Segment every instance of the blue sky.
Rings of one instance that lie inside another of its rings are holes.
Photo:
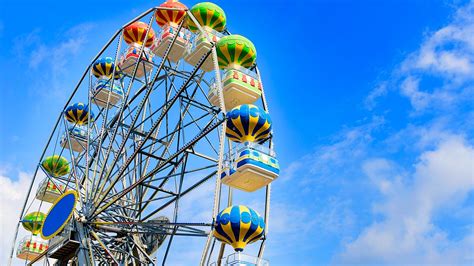
[[[272,198],[272,220],[266,256],[274,264],[434,264],[474,264],[474,194],[473,104],[474,100],[474,4],[467,1],[326,1],[215,1],[226,11],[229,31],[247,36],[257,47],[259,64],[274,125],[276,149],[282,168],[282,176],[274,183]],[[3,2],[0,14],[0,102],[3,107],[0,116],[0,184],[5,192],[0,198],[11,205],[21,202],[21,192],[35,166],[60,110],[86,66],[110,36],[122,25],[156,3],[148,1],[116,1],[112,2],[84,1],[61,2],[49,1]],[[4,205],[7,215],[17,215],[14,207]],[[189,8],[198,1],[183,1]],[[0,235],[8,235],[4,228]]]

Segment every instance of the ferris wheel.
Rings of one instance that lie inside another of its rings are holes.
[[[272,125],[261,79],[256,63],[256,48],[246,37],[232,34],[227,30],[225,13],[221,8],[210,2],[199,3],[189,9],[179,1],[169,1],[148,10],[119,29],[87,67],[58,118],[40,159],[23,206],[11,249],[10,264],[79,265],[140,265],[171,264],[179,252],[172,252],[184,244],[199,238],[199,259],[193,264],[208,265],[268,265],[263,257],[269,224],[271,182],[279,176],[279,165],[272,147]],[[197,194],[210,202],[203,214],[190,216],[189,210],[201,204],[195,199]],[[254,207],[236,201],[253,196]]]

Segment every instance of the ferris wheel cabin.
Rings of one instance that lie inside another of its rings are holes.
[[[48,249],[48,241],[44,240],[41,237],[34,235],[30,236],[26,236],[19,242],[16,254],[17,258],[25,260],[33,260],[39,256]]]
[[[96,83],[94,87],[92,92],[94,96],[93,100],[98,106],[111,108],[111,107],[116,105],[117,103],[123,99],[123,91],[122,87],[119,82],[114,82],[110,80],[99,79]],[[113,83],[113,85],[110,84]]]
[[[189,29],[195,34],[193,43],[188,48],[185,58],[186,62],[192,65],[196,65],[204,55],[208,53],[213,46],[223,37],[222,33],[226,27],[226,16],[223,10],[218,6],[210,2],[203,2],[195,5],[190,9],[194,19],[189,16],[188,15],[186,23]],[[208,56],[201,66],[201,69],[207,72],[212,71],[214,67],[212,56]]]
[[[191,65],[195,66],[200,60],[203,56],[209,52],[215,42],[216,43],[222,36],[222,34],[216,31],[211,29],[207,29],[207,34],[211,41],[209,41],[205,34],[201,33],[195,36],[193,43],[188,46],[184,60]],[[209,72],[213,70],[214,66],[213,62],[212,55],[209,55],[201,66],[201,69],[205,71],[205,72]]]
[[[36,199],[40,200],[45,202],[54,203],[56,199],[60,197],[61,193],[64,193],[66,189],[64,185],[60,184],[61,185],[57,185],[52,181],[48,178],[45,178],[40,184],[37,191],[36,195]]]
[[[228,161],[221,176],[222,183],[230,186],[239,189],[249,192],[255,191],[267,185],[279,176],[279,165],[274,152],[270,149],[256,143],[247,142],[242,144],[241,144],[236,153]]]
[[[82,126],[74,125],[76,126],[72,126],[68,129],[68,133],[65,133],[62,137],[60,143],[61,147],[62,147],[66,149],[70,149],[70,148],[74,151],[78,152],[82,152],[85,148],[87,144],[87,128],[83,126]],[[70,146],[69,144],[70,141]]]
[[[228,266],[268,266],[270,265],[268,261],[264,259],[249,255],[245,254],[240,253],[242,252],[238,252],[229,255],[225,257],[220,260],[220,263],[214,262],[209,265],[212,266],[223,265]]]
[[[145,47],[141,57],[141,59],[139,59],[141,48],[137,45],[132,45],[123,53],[120,59],[119,66],[122,72],[132,76],[135,68],[135,64],[139,61],[135,76],[138,77],[143,77],[146,73],[150,72],[153,67],[152,63],[153,61],[153,56],[149,49]]]
[[[123,92],[121,84],[119,80],[122,78],[122,74],[119,68],[115,66],[115,60],[110,57],[104,57],[99,59],[93,63],[91,71],[93,75],[97,78],[95,85],[91,88],[92,100],[96,104],[101,107],[110,108],[123,98]]]
[[[187,30],[182,28],[179,32],[178,27],[168,24],[163,27],[160,36],[156,40],[154,44],[151,48],[154,54],[164,58],[166,51],[171,44],[175,36],[177,35],[176,39],[168,55],[168,59],[173,62],[176,62],[181,59],[184,55],[190,39],[190,34]]]
[[[190,39],[190,32],[183,27],[179,30],[179,25],[184,23],[187,7],[178,1],[172,1],[166,1],[158,6],[163,9],[157,9],[155,13],[155,18],[156,22],[161,28],[161,33],[155,41],[152,47],[153,53],[161,57],[165,56],[166,51],[170,48],[167,59],[175,63],[183,57]]]
[[[237,106],[244,104],[251,104],[257,101],[261,96],[261,85],[256,74],[249,70],[241,67],[237,67],[225,70],[222,82],[222,86],[225,106],[227,110],[229,110]],[[210,101],[214,106],[219,106],[218,86],[214,84],[208,95]]]

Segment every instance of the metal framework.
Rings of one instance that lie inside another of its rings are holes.
[[[73,152],[71,135],[66,134],[68,148],[58,145],[60,136],[68,131],[68,124],[61,112],[41,156],[40,163],[46,155],[57,154],[70,158],[71,170],[69,175],[53,179],[38,164],[21,212],[20,219],[30,210],[47,208],[46,203],[34,201],[33,187],[44,174],[53,183],[75,190],[80,196],[72,221],[61,235],[61,241],[51,241],[48,250],[27,265],[40,261],[48,266],[60,249],[67,253],[67,247],[73,252],[58,259],[57,265],[71,263],[77,265],[150,265],[167,263],[175,237],[206,237],[200,264],[207,265],[214,258],[220,259],[224,253],[224,243],[218,249],[212,235],[213,222],[222,205],[232,203],[232,188],[226,196],[221,194],[220,174],[223,167],[224,154],[232,152],[232,144],[225,141],[225,109],[215,46],[193,67],[156,57],[156,63],[142,61],[144,43],[131,75],[126,75],[119,81],[124,89],[124,99],[116,106],[99,107],[93,100],[91,66],[98,58],[115,53],[115,66],[122,50],[122,29],[134,22],[143,19],[148,19],[149,28],[153,27],[153,15],[157,8],[151,8],[125,25],[115,33],[88,66],[65,105],[64,109],[75,100],[86,100],[96,113],[93,123],[87,125],[87,138],[82,152]],[[181,220],[180,201],[206,182],[215,182],[213,199],[212,216],[207,221],[191,222]],[[160,249],[164,260],[156,262],[149,253],[152,248],[144,242],[151,237],[158,237],[163,244]],[[219,87],[220,108],[213,106],[206,97],[213,82]],[[216,71],[207,74],[199,68],[208,57],[212,57]],[[265,192],[265,219],[268,233],[270,194],[270,184]],[[140,78],[136,76],[137,69],[151,63],[153,69]],[[17,225],[10,258],[11,265],[19,229]],[[176,33],[163,58],[167,57],[178,37]],[[265,238],[260,243],[258,257],[263,257]],[[156,220],[166,210],[169,215],[167,219]],[[268,111],[264,93],[261,104]],[[187,10],[187,14],[200,26],[191,13]],[[210,40],[205,31],[200,28],[201,32]],[[254,70],[261,79],[256,66]],[[271,146],[271,139],[266,142]]]

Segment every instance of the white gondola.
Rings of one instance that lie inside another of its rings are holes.
[[[173,62],[176,62],[181,59],[184,55],[190,40],[190,34],[188,30],[182,29],[178,32],[176,27],[168,24],[163,27],[160,36],[156,40],[151,49],[155,55],[162,57],[164,56],[167,49],[173,40],[174,36],[177,34],[176,40],[171,50],[168,55],[168,59]]]
[[[121,57],[119,62],[119,66],[122,72],[127,74],[131,76],[135,68],[136,63],[139,58],[141,48],[138,44],[134,44],[129,47]],[[144,76],[144,75],[152,70],[153,66],[152,61],[153,63],[153,56],[148,48],[145,47],[139,64],[135,76],[139,78]]]
[[[222,80],[222,84],[225,106],[227,110],[229,110],[237,106],[244,104],[252,104],[261,97],[261,85],[255,73],[247,69],[239,67],[226,69]],[[214,84],[209,92],[208,97],[212,104],[219,107],[219,100],[217,86]]]
[[[61,194],[65,192],[65,186],[61,184],[56,184],[48,178],[45,178],[40,184],[37,191],[36,195],[36,199],[40,200],[45,202],[54,203],[56,199],[60,197]]]
[[[85,126],[81,126],[75,125],[76,126],[72,126],[68,129],[68,133],[63,135],[61,139],[60,144],[63,148],[68,149],[72,148],[72,150],[78,152],[82,152],[85,148],[87,145],[87,129]],[[68,141],[67,134],[69,134],[70,146]]]
[[[188,46],[184,60],[191,65],[195,66],[204,55],[209,52],[212,47],[213,43],[216,43],[223,35],[220,33],[211,29],[207,29],[207,34],[211,41],[209,41],[203,33],[199,33],[199,34],[195,36],[194,41]],[[212,71],[214,68],[213,60],[212,59],[212,55],[209,55],[202,65],[201,64],[201,69],[207,72]]]
[[[239,145],[238,144],[237,151],[224,167],[224,170],[221,176],[222,183],[235,188],[249,192],[255,191],[267,185],[279,176],[279,165],[274,152],[268,148],[256,143],[247,142]]]
[[[114,106],[123,99],[123,90],[121,85],[119,82],[115,82],[111,80],[99,79],[96,83],[93,90],[93,100],[98,106],[110,108]]]
[[[19,243],[16,254],[17,258],[30,261],[36,258],[48,249],[48,241],[42,239],[41,237],[33,235],[31,237],[31,235],[23,238]]]
[[[242,252],[238,252],[228,255],[228,256],[221,259],[220,263],[214,262],[209,265],[212,266],[223,265],[226,266],[270,266],[269,261],[264,259],[249,255],[241,253]]]

